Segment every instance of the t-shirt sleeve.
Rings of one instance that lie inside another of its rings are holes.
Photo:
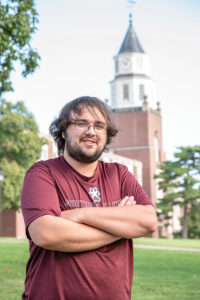
[[[48,167],[42,162],[38,162],[31,167],[28,171],[24,179],[24,183],[22,193],[21,202],[21,206],[23,214],[26,230],[27,237],[30,239],[30,237],[28,232],[28,228],[29,224],[39,217],[45,215],[60,216],[61,213],[57,191],[55,186],[53,177]]]
[[[128,171],[127,167],[125,167],[123,166],[122,170],[123,174],[122,179],[123,177],[122,184],[122,199],[126,196],[134,196],[134,200],[136,201],[136,204],[143,205],[150,205],[154,206],[152,202],[147,194],[143,188],[138,182],[133,174]]]

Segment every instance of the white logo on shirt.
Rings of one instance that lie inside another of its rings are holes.
[[[89,190],[89,194],[95,203],[97,203],[101,201],[101,199],[100,195],[101,195],[97,187],[90,187]]]

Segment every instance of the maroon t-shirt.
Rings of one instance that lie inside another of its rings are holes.
[[[116,206],[123,197],[133,195],[137,204],[147,205],[152,203],[133,175],[128,171],[127,167],[117,163],[106,163],[99,161],[95,175],[89,178],[78,173],[66,162],[63,156],[46,161],[40,161],[33,165],[28,171],[25,177],[24,185],[22,195],[22,207],[26,228],[27,235],[30,240],[30,257],[27,263],[25,286],[25,290],[21,299],[38,300],[119,300],[127,300],[131,298],[131,293],[133,270],[133,255],[132,240],[122,239],[111,244],[94,250],[76,253],[71,253],[47,250],[37,246],[32,241],[28,233],[28,227],[30,223],[40,216],[47,215],[60,216],[62,210],[85,207],[94,206],[106,207],[111,206]]]

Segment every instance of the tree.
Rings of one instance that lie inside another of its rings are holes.
[[[193,203],[192,207],[191,207],[189,216],[188,221],[188,236],[191,238],[200,238],[200,205],[199,201],[196,201],[196,203]]]
[[[26,170],[40,157],[42,145],[46,142],[43,138],[40,138],[38,128],[33,116],[27,109],[22,102],[17,102],[16,105],[2,99],[0,106],[0,170],[4,170],[4,179],[2,183],[2,209],[9,209],[18,210],[20,203],[20,197],[23,180]]]
[[[25,169],[19,166],[16,162],[17,161],[12,161],[10,162],[4,159],[1,163],[1,168],[3,168],[4,174],[4,179],[2,183],[2,200],[3,200],[1,204],[3,210],[7,209],[11,209],[15,211],[19,209],[20,205],[21,193],[23,180],[25,172]]]
[[[179,152],[174,153],[175,161],[165,161],[160,167],[161,173],[154,178],[159,178],[159,187],[163,192],[163,198],[158,200],[161,202],[158,204],[159,214],[163,218],[167,219],[171,218],[169,212],[173,211],[173,206],[178,205],[183,206],[183,223],[182,238],[188,238],[188,216],[192,210],[195,205],[199,206],[200,204],[197,200],[200,199],[200,146],[195,146],[191,147],[178,147]]]
[[[36,50],[32,48],[30,44],[33,33],[37,30],[36,25],[38,22],[38,15],[35,6],[35,0],[2,0],[0,3],[0,170],[4,170],[4,179],[2,183],[2,209],[12,209],[17,210],[19,206],[21,190],[24,175],[29,166],[35,162],[40,156],[42,144],[46,141],[39,137],[38,128],[33,116],[27,109],[23,103],[19,101],[15,105],[7,101],[3,100],[2,95],[6,92],[13,91],[12,83],[10,79],[10,74],[14,71],[15,63],[18,62],[22,65],[22,76],[26,77],[29,74],[33,73],[37,68],[40,57]]]
[[[2,0],[0,3],[0,99],[2,94],[9,91],[13,91],[12,84],[10,80],[10,75],[14,68],[14,64],[17,60],[23,66],[22,76],[26,77],[29,74],[34,72],[38,65],[40,57],[36,50],[31,47],[30,43],[32,35],[36,30],[36,25],[38,21],[37,15],[38,16],[37,12],[35,8],[34,0]]]

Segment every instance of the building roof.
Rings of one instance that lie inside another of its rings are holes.
[[[136,33],[133,27],[132,22],[130,19],[129,27],[124,39],[122,43],[121,47],[119,51],[119,55],[121,53],[129,53],[131,52],[144,53],[144,51],[141,44],[140,43]]]

